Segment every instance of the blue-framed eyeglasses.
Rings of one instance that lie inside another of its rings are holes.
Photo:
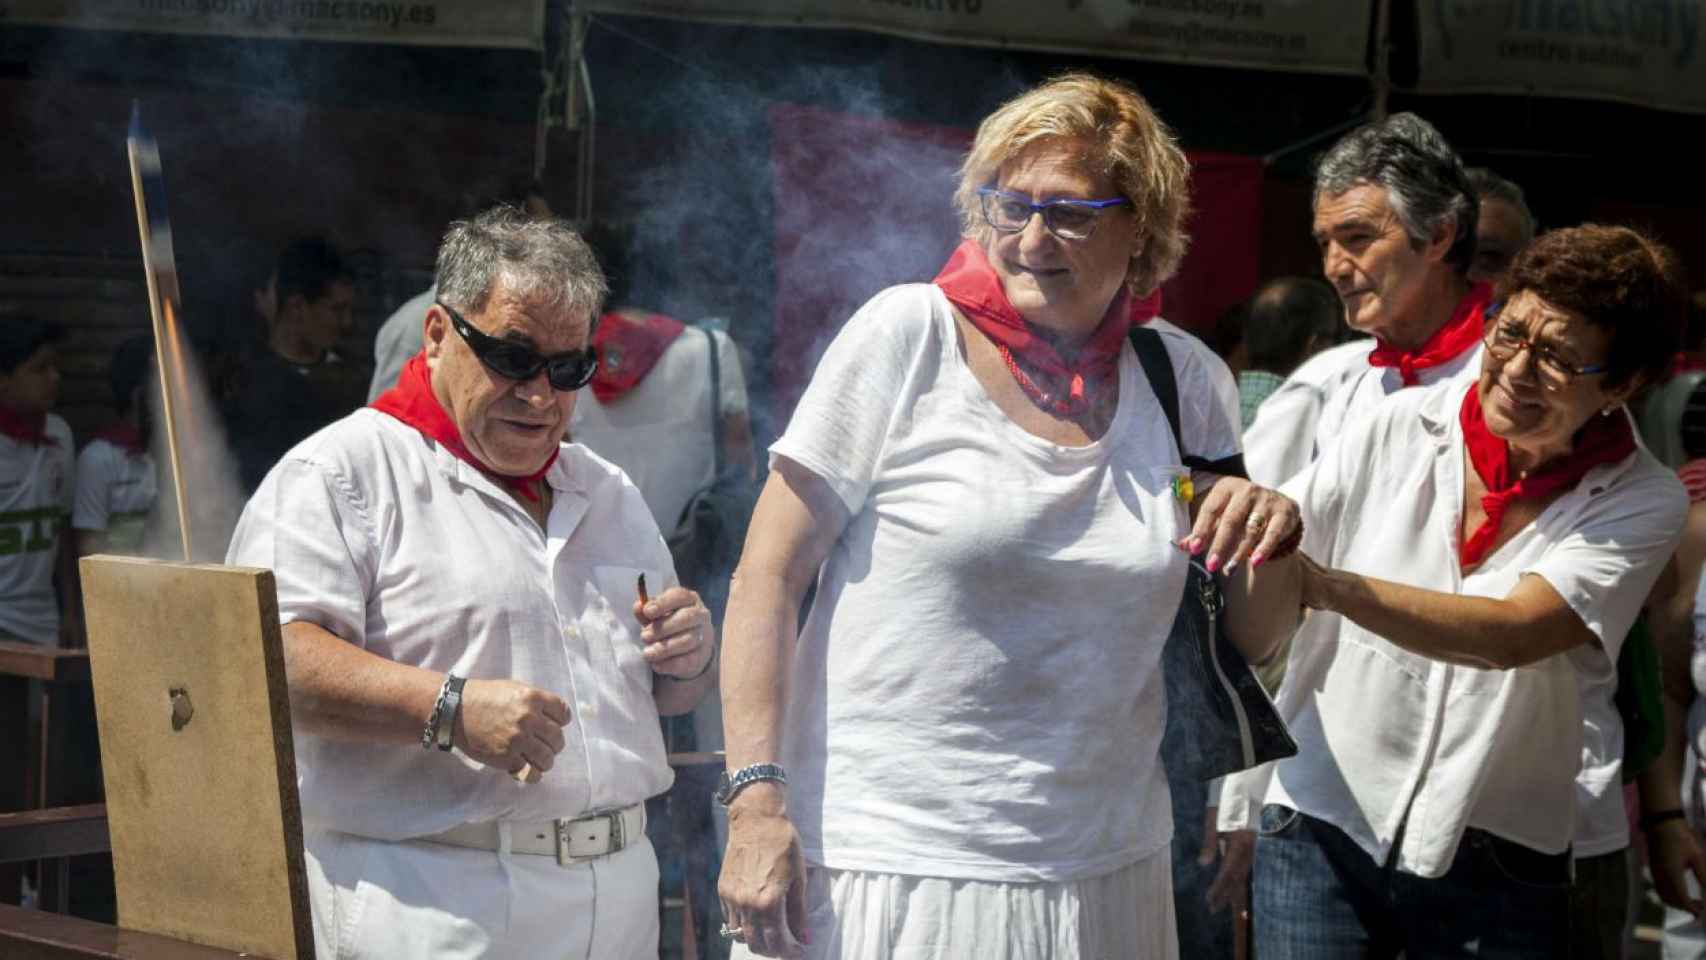
[[[977,190],[984,219],[993,229],[1003,233],[1016,233],[1025,229],[1033,215],[1040,214],[1046,229],[1061,240],[1080,241],[1090,238],[1101,214],[1107,208],[1130,205],[1131,201],[1124,197],[1100,200],[1057,199],[1037,204],[1025,196],[991,187],[984,187]]]
[[[1487,323],[1484,345],[1490,355],[1501,364],[1512,360],[1519,351],[1526,349],[1535,368],[1541,375],[1542,381],[1555,388],[1567,387],[1576,377],[1607,372],[1609,365],[1604,363],[1584,366],[1573,365],[1548,346],[1536,342],[1527,332],[1519,320],[1498,318],[1504,303],[1495,301],[1485,308],[1484,313]]]

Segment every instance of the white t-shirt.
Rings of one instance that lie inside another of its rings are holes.
[[[938,287],[917,284],[889,288],[864,305],[830,344],[773,455],[790,459],[826,481],[851,517],[820,572],[816,598],[794,658],[782,754],[790,775],[790,808],[808,859],[831,868],[998,881],[1058,881],[1105,874],[1163,847],[1171,837],[1170,801],[1158,754],[1166,707],[1159,657],[1182,596],[1187,557],[1170,543],[1187,530],[1187,507],[1171,493],[1170,482],[1183,473],[1169,427],[1129,345],[1121,346],[1118,407],[1106,435],[1086,448],[1053,445],[1019,428],[991,401],[964,361],[951,308]],[[1177,374],[1183,432],[1193,450],[1213,459],[1237,453],[1237,415],[1218,400],[1227,369],[1211,365],[1177,333],[1162,333]]]
[[[56,644],[60,613],[52,584],[60,540],[73,500],[74,444],[71,432],[64,419],[49,413],[44,429],[51,442],[42,444],[23,444],[0,434],[0,631],[31,643]]]
[[[524,785],[455,751],[424,750],[415,744],[352,743],[323,738],[298,729],[294,738],[304,825],[384,839],[432,835],[460,824],[504,820],[538,821],[627,806],[663,792],[671,785],[652,690],[653,673],[642,657],[638,624],[631,613],[639,573],[658,591],[676,582],[670,556],[636,489],[612,466],[578,445],[566,445],[545,478],[556,495],[544,530],[486,476],[391,416],[364,407],[314,434],[280,460],[250,499],[234,535],[227,562],[274,570],[281,622],[307,621],[388,660],[477,679],[513,679],[558,694],[572,710],[564,749],[539,784]]]
[[[1448,665],[1401,649],[1335,613],[1311,613],[1297,634],[1276,703],[1299,743],[1299,755],[1278,763],[1265,797],[1341,828],[1377,862],[1386,862],[1399,826],[1405,827],[1396,865],[1406,872],[1437,878],[1451,866],[1465,827],[1475,827],[1541,852],[1563,852],[1576,838],[1576,779],[1582,767],[1584,679],[1613,682],[1619,648],[1679,537],[1687,500],[1677,479],[1641,448],[1619,463],[1596,467],[1465,577],[1456,557],[1466,463],[1459,413],[1467,381],[1401,392],[1352,422],[1318,462],[1283,488],[1302,506],[1306,529],[1303,550],[1326,566],[1442,592],[1503,599],[1527,573],[1541,576],[1555,589],[1599,641],[1518,669],[1500,671]]]
[[[158,481],[153,457],[146,452],[133,454],[108,440],[97,438],[89,443],[77,457],[75,495],[72,523],[73,529],[106,532],[108,539],[108,549],[117,553],[138,554],[143,551],[146,520],[157,499]]]
[[[661,531],[673,532],[689,499],[713,480],[714,456],[712,435],[709,364],[705,331],[689,326],[665,350],[651,371],[632,390],[604,406],[590,388],[580,392],[570,426],[570,437],[620,467],[639,488]],[[718,345],[720,392],[719,406],[724,417],[747,412],[746,388],[738,353],[726,334],[711,332]]]

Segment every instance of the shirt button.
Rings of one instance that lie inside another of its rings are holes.
[[[564,627],[563,634],[567,639],[579,641],[580,637],[580,632],[577,627],[573,626]]]

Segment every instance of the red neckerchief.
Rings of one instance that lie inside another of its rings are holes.
[[[1162,308],[1162,290],[1158,286],[1151,294],[1142,298],[1130,298],[1130,308],[1129,313],[1131,326],[1142,326],[1159,316]]]
[[[684,323],[665,315],[650,313],[632,315],[610,312],[602,316],[592,339],[592,345],[598,356],[598,365],[590,383],[591,388],[599,403],[603,404],[619,398],[638,384],[652,369],[665,350],[685,328]]]
[[[101,429],[95,434],[95,438],[104,440],[125,451],[128,456],[139,456],[147,452],[147,446],[139,427],[127,421],[117,421]]]
[[[1118,354],[1132,322],[1129,294],[1123,290],[1072,361],[1064,360],[1050,341],[1037,333],[1010,303],[982,248],[969,238],[959,246],[933,281],[968,320],[996,344],[1010,372],[1027,396],[1040,407],[1061,416],[1078,416],[1088,408],[1087,385],[1108,378],[1117,368]]]
[[[1447,363],[1473,347],[1484,335],[1484,311],[1492,295],[1491,285],[1483,283],[1474,285],[1458,303],[1451,318],[1418,349],[1406,351],[1380,339],[1367,360],[1373,367],[1398,367],[1404,387],[1417,385],[1419,371]]]
[[[1706,370],[1706,359],[1686,352],[1678,352],[1674,356],[1666,377],[1667,380],[1683,374],[1702,370]]]
[[[1467,568],[1481,562],[1496,538],[1503,515],[1510,502],[1523,498],[1538,498],[1575,486],[1592,467],[1620,461],[1635,451],[1635,439],[1627,417],[1620,409],[1609,416],[1596,415],[1576,434],[1570,453],[1525,476],[1514,475],[1509,466],[1509,445],[1486,426],[1478,384],[1469,387],[1459,413],[1469,459],[1487,490],[1481,500],[1487,519],[1460,545],[1460,566]]]
[[[560,446],[554,449],[542,467],[526,476],[505,475],[494,471],[469,451],[463,442],[458,428],[436,399],[431,386],[430,371],[423,351],[407,361],[395,385],[373,401],[372,408],[392,416],[419,431],[458,458],[471,465],[499,484],[531,502],[538,502],[541,496],[532,486],[541,480],[559,456]]]
[[[46,433],[46,413],[28,415],[6,406],[0,405],[0,433],[23,445],[36,445],[40,446],[57,445],[57,440]]]
[[[1706,500],[1706,459],[1693,459],[1677,468],[1677,475],[1684,485],[1691,503],[1698,503]]]

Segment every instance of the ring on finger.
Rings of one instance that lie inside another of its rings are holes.
[[[726,923],[720,924],[719,935],[723,938],[738,942],[744,943],[745,940],[742,928],[738,926],[732,926]]]
[[[1250,515],[1245,524],[1247,530],[1253,533],[1262,531],[1267,526],[1269,518],[1266,514],[1258,512]]]

